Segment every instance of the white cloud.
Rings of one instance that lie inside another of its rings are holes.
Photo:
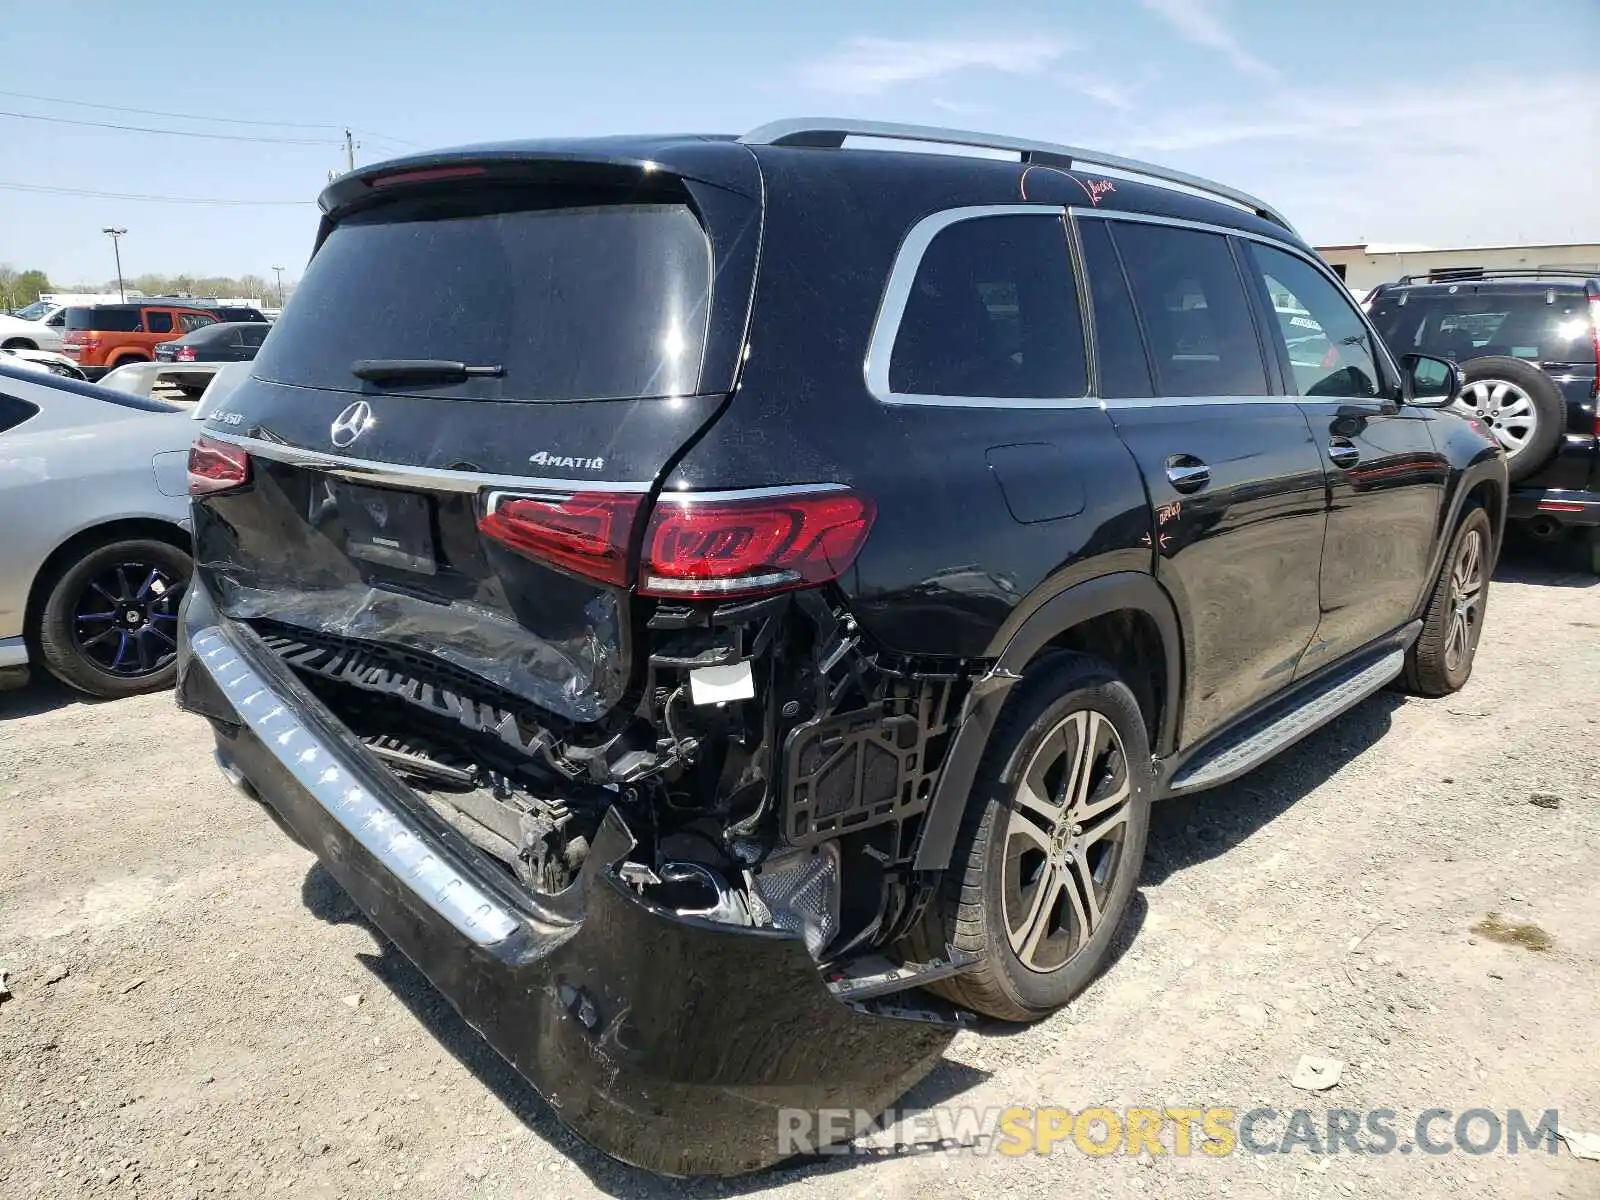
[[[1600,80],[1574,76],[1505,81],[1489,93],[1469,79],[1383,87],[1295,87],[1249,105],[1166,110],[1120,140],[1129,152],[1233,183],[1279,207],[1315,242],[1382,241],[1451,246],[1593,239],[1593,196],[1600,187],[1600,166],[1594,156],[1577,153],[1600,135]]]
[[[1138,98],[1161,76],[1157,70],[1148,67],[1135,78],[1109,77],[1081,73],[1073,67],[1064,77],[1064,82],[1069,89],[1108,107],[1124,113],[1136,109]]]
[[[872,95],[906,83],[928,80],[975,68],[1013,74],[1033,73],[1046,66],[1069,49],[1065,40],[1048,36],[1016,35],[995,37],[904,39],[856,36],[831,53],[800,66],[799,82],[815,90],[848,95]]]
[[[1242,71],[1263,78],[1278,78],[1278,71],[1249,52],[1226,25],[1209,0],[1142,0],[1146,7],[1166,20],[1186,40],[1222,53]]]
[[[1403,149],[1422,157],[1463,148],[1504,156],[1517,128],[1528,121],[1573,135],[1572,116],[1595,102],[1600,86],[1588,80],[1555,80],[1529,83],[1510,81],[1490,92],[1469,84],[1432,83],[1424,87],[1374,89],[1294,90],[1248,108],[1193,111],[1156,123],[1130,138],[1130,144],[1146,151],[1165,152],[1196,150],[1242,143],[1288,141],[1307,143],[1342,142]]]

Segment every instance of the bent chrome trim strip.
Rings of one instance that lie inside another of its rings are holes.
[[[339,824],[400,881],[469,940],[485,947],[505,940],[519,928],[518,918],[475,886],[454,866],[437,855],[415,828],[364,785],[272,689],[216,626],[192,634],[191,649],[261,744],[321,806]]]

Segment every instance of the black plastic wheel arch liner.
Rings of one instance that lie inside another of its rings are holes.
[[[213,719],[220,757],[237,770],[294,836],[308,846],[371,922],[413,962],[471,1026],[537,1090],[567,1127],[598,1150],[635,1166],[668,1175],[731,1175],[759,1169],[785,1157],[779,1139],[781,1109],[881,1112],[933,1067],[953,1035],[949,1026],[868,1014],[833,997],[800,938],[682,917],[645,902],[617,878],[615,867],[635,844],[618,810],[609,810],[578,882],[542,917],[530,913],[510,936],[489,945],[476,943],[385,864],[320,801],[244,719],[192,649],[190,613],[180,677],[180,703]],[[398,781],[372,771],[365,751],[304,688],[236,631],[232,646],[272,691],[271,703],[287,703],[341,765],[348,765],[381,800],[487,893],[503,901],[502,872],[417,805]]]
[[[1015,630],[1002,631],[1005,641],[996,647],[995,667],[984,686],[975,688],[934,790],[914,864],[918,870],[941,870],[948,867],[960,826],[989,737],[1013,685],[1020,681],[1027,664],[1053,639],[1079,623],[1123,609],[1138,610],[1153,619],[1163,644],[1165,703],[1151,741],[1157,755],[1169,753],[1175,743],[1182,693],[1183,650],[1176,612],[1169,598],[1151,575],[1134,572],[1117,572],[1078,583],[1046,600],[1028,613]]]

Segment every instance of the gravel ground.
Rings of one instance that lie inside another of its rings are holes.
[[[0,958],[13,994],[0,1005],[0,1195],[562,1196],[733,1195],[772,1189],[796,1196],[1215,1196],[1600,1197],[1600,1162],[1559,1154],[1116,1156],[979,1157],[962,1150],[815,1162],[726,1183],[665,1182],[619,1166],[578,1145],[412,969],[364,924],[328,877],[214,771],[204,723],[174,710],[169,695],[89,705],[47,684],[0,697]],[[1396,1109],[1401,1129],[1426,1108],[1559,1109],[1564,1128],[1600,1132],[1600,688],[1600,581],[1523,552],[1502,567],[1474,680],[1458,697],[1428,703],[1383,693],[1258,772],[1211,794],[1158,808],[1144,883],[1115,963],[1068,1011],[1028,1030],[964,1033],[907,1105],[1225,1105],[1235,1107]],[[1304,1053],[1342,1060],[1343,1079],[1328,1092],[1295,1091],[1289,1077]],[[1544,950],[1490,936],[1506,923],[1529,926],[1520,943],[1550,939]]]

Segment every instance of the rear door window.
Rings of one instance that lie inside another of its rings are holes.
[[[1269,296],[1274,311],[1276,330],[1299,395],[1307,397],[1363,398],[1379,395],[1378,374],[1368,332],[1344,291],[1303,260],[1278,249],[1251,242],[1248,250]]]
[[[1391,290],[1380,296],[1369,311],[1374,324],[1394,354],[1419,352],[1462,361],[1483,356],[1503,356],[1554,363],[1584,363],[1593,361],[1591,324],[1585,295],[1569,289],[1556,290],[1551,301],[1549,288],[1533,288],[1516,292],[1428,291]]]
[[[1104,220],[1085,219],[1079,222],[1080,239],[1093,307],[1099,394],[1108,398],[1141,398],[1153,395],[1147,356],[1121,263]]]
[[[156,310],[147,310],[145,315],[146,325],[146,332],[153,334],[162,334],[172,332],[174,325],[174,321],[172,312]]]
[[[136,332],[141,330],[141,312],[136,308],[108,307],[76,307],[67,309],[65,327],[69,331]]]
[[[1226,238],[1216,234],[1133,222],[1116,222],[1114,234],[1150,346],[1160,396],[1261,396],[1269,392],[1265,367],[1243,283]]]
[[[991,216],[958,221],[936,235],[921,258],[894,341],[889,368],[889,391],[903,395],[1032,399],[1077,397],[1087,393],[1086,358],[1076,290],[1062,218],[1051,214]]]
[[[710,242],[692,211],[683,203],[572,203],[561,195],[492,193],[399,201],[340,222],[317,251],[255,369],[256,377],[294,385],[355,391],[364,389],[350,369],[358,359],[433,359],[503,367],[502,376],[434,385],[404,385],[405,392],[490,400],[543,401],[684,395],[698,388],[712,286]]]

